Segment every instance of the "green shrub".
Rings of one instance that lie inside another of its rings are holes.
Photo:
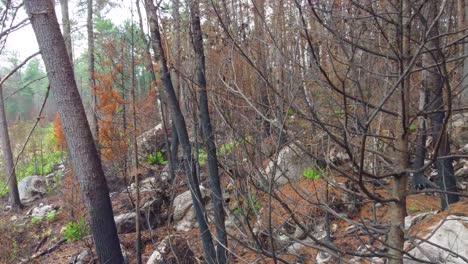
[[[158,152],[153,152],[149,154],[148,155],[146,158],[147,163],[151,165],[159,164],[160,165],[164,165],[168,163],[167,159],[166,161],[163,154],[161,151],[156,151]]]
[[[84,217],[82,217],[79,221],[75,222],[70,222],[66,223],[63,233],[64,238],[69,242],[77,241],[82,239],[89,234],[89,229],[87,225],[86,221]]]
[[[304,169],[303,174],[304,177],[308,179],[319,179],[323,177],[324,172],[325,172],[323,168],[322,168],[318,166],[314,165]]]
[[[208,157],[207,153],[205,151],[201,150],[199,150],[198,156],[198,160],[200,165],[205,165],[206,161]]]
[[[9,191],[8,187],[4,182],[0,180],[0,198],[1,198],[5,197],[8,193]]]

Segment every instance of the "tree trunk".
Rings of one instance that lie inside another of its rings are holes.
[[[52,91],[55,97],[62,123],[69,151],[74,173],[81,187],[85,204],[88,209],[90,224],[93,235],[97,253],[101,263],[124,263],[113,215],[107,184],[102,167],[86,116],[85,110],[79,95],[72,68],[56,16],[53,1],[47,0],[25,0],[24,3],[39,45],[48,75]]]
[[[190,190],[198,224],[199,224],[200,232],[204,248],[206,261],[209,263],[216,263],[215,250],[213,245],[212,236],[208,226],[207,220],[204,215],[203,201],[199,185],[198,175],[196,173],[195,164],[184,117],[181,111],[171,80],[162,44],[161,36],[160,36],[158,19],[156,7],[151,0],[145,0],[145,4],[147,15],[149,21],[152,40],[152,46],[154,51],[155,57],[159,64],[159,69],[162,82],[166,92],[169,105],[171,109],[172,118],[175,124],[177,130],[179,141],[182,147],[184,154],[184,163],[189,182]]]
[[[461,94],[461,98],[462,106],[466,106],[466,103],[468,99],[468,58],[464,58],[462,67],[461,72],[461,87],[462,91]],[[460,30],[466,27],[466,22],[468,19],[468,0],[458,0],[458,26]],[[468,53],[468,41],[464,40],[462,48],[461,56],[466,56]],[[460,32],[461,36],[467,33],[466,30]]]
[[[92,97],[92,122],[94,126],[92,130],[95,141],[98,142],[99,132],[99,127],[96,109],[97,103],[97,97],[95,91],[95,79],[94,75],[95,67],[94,44],[93,19],[93,0],[87,0],[87,20],[88,54],[88,84],[91,91]]]
[[[405,239],[403,230],[405,221],[406,211],[406,200],[408,180],[408,172],[394,177],[392,189],[392,198],[397,201],[391,203],[390,229],[388,237],[389,251],[389,264],[401,264],[403,261],[403,252]],[[408,75],[403,77],[400,87],[400,114],[399,119],[402,133],[399,136],[397,144],[398,154],[398,159],[400,170],[405,170],[410,167],[409,146],[409,109],[410,83],[410,76]],[[401,0],[400,34],[397,38],[401,48],[400,51],[402,58],[399,62],[399,74],[403,75],[408,64],[408,60],[410,55],[410,33],[411,25],[409,0]]]
[[[430,126],[430,133],[434,147],[440,142],[437,150],[436,157],[450,156],[450,144],[448,135],[444,126],[445,113],[444,108],[444,75],[441,71],[441,67],[437,67],[427,68],[424,73],[424,83],[429,93],[429,103],[428,110],[432,113],[429,114]],[[441,48],[439,36],[439,22],[435,20],[439,11],[438,8],[439,1],[435,0],[429,0],[426,9],[426,14],[427,26],[435,23],[428,35],[429,40],[426,45],[427,50],[430,50],[431,52],[423,54],[423,68],[437,63],[441,63],[442,59]],[[452,158],[436,159],[436,166],[438,174],[437,182],[441,190],[451,192],[457,192],[456,179],[452,162]],[[441,194],[441,205],[442,209],[446,209],[448,205],[459,201],[459,196],[455,194]]]
[[[72,65],[73,66],[72,44],[71,35],[71,31],[69,15],[68,0],[60,0],[61,9],[62,17],[62,21],[63,35],[65,42],[66,47],[69,58]]]
[[[202,123],[202,135],[208,156],[207,158],[209,174],[210,186],[212,191],[211,195],[215,211],[214,221],[216,228],[217,242],[216,251],[217,263],[221,264],[227,262],[227,238],[225,226],[225,219],[223,201],[223,197],[218,169],[218,163],[213,131],[209,113],[206,77],[205,76],[205,58],[203,46],[203,38],[201,29],[199,5],[197,0],[190,0],[189,5],[191,18],[192,32],[192,43],[194,48],[196,60],[196,80],[198,87],[200,119]]]
[[[267,78],[267,67],[266,60],[267,53],[265,53],[266,49],[264,43],[265,39],[264,35],[265,4],[265,0],[254,0],[254,21],[255,43],[256,51],[255,56],[256,64],[258,71],[262,74],[264,78]],[[256,76],[255,81],[255,85],[258,90],[260,94],[260,98],[262,114],[266,117],[269,117],[270,107],[268,95],[267,84],[264,79],[260,76]],[[263,137],[268,137],[271,133],[270,123],[262,118]]]
[[[14,209],[19,209],[23,207],[20,199],[17,184],[17,180],[14,167],[13,155],[12,153],[11,146],[8,129],[8,124],[5,111],[5,107],[3,95],[3,87],[0,86],[0,145],[1,143],[4,159],[4,164],[9,190],[9,201],[11,205]]]

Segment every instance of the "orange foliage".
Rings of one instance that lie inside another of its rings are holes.
[[[59,150],[64,151],[67,149],[66,140],[64,134],[63,128],[61,124],[60,116],[57,112],[53,122],[53,133],[56,140],[56,148]]]

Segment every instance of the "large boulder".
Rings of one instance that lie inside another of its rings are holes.
[[[286,146],[279,151],[277,159],[270,161],[267,166],[265,170],[265,176],[267,176],[262,179],[269,181],[272,179],[276,185],[283,185],[289,182],[293,182],[299,178],[303,175],[305,169],[315,164],[314,160],[300,149],[297,145],[292,144]]]
[[[18,187],[19,195],[22,203],[30,203],[37,199],[41,198],[45,193],[46,195],[46,180],[42,177],[34,175],[32,176],[28,176],[24,178],[19,182]]]
[[[162,123],[158,125],[137,137],[137,144],[139,156],[142,162],[146,162],[150,154],[155,156],[158,151],[166,155],[166,143],[165,136]],[[168,131],[168,136],[170,136],[172,132]],[[164,158],[167,159],[167,157]]]
[[[429,234],[421,240],[416,239],[415,243],[419,246],[409,245],[413,248],[408,252],[414,257],[428,261],[432,263],[467,263],[463,260],[445,249],[449,249],[455,253],[466,258],[468,257],[468,217],[462,216],[449,215],[439,223],[429,229]],[[417,261],[405,259],[404,262],[406,264],[421,263]]]
[[[187,231],[191,229],[195,224],[196,220],[196,216],[191,195],[190,190],[189,190],[177,196],[174,200],[173,204],[174,208],[173,219],[176,225],[176,229],[179,231]],[[199,187],[201,191],[204,204],[207,204],[210,198],[208,190],[202,186]]]

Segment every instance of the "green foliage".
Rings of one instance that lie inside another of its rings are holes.
[[[208,157],[207,153],[203,150],[199,150],[198,156],[198,160],[200,165],[205,165],[206,163],[206,161]]]
[[[8,193],[8,186],[2,181],[0,181],[0,198],[1,198],[5,197]]]
[[[224,144],[219,147],[218,154],[221,156],[223,156],[229,153],[235,149],[236,148],[240,147],[240,145],[247,143],[251,144],[253,141],[253,137],[251,136],[247,136],[245,137],[240,139],[239,141],[235,142],[229,142]]]
[[[411,124],[408,129],[409,131],[413,133],[417,131],[417,125],[415,124]]]
[[[82,239],[90,233],[89,228],[87,225],[85,218],[84,217],[79,220],[79,221],[66,223],[63,233],[64,238],[69,242],[77,241]]]
[[[46,216],[46,218],[48,222],[52,222],[54,221],[56,217],[57,211],[53,210],[53,211],[48,212]]]
[[[66,152],[57,150],[55,148],[56,139],[53,133],[53,126],[51,124],[45,127],[38,127],[34,133],[34,139],[29,143],[31,147],[36,145],[35,152],[33,147],[28,148],[27,150],[32,150],[28,153],[23,155],[22,159],[18,164],[16,168],[16,174],[18,182],[27,176],[36,175],[46,175],[52,173],[57,165],[61,163],[66,156]],[[0,197],[4,196],[9,192],[5,181],[0,180]],[[50,191],[55,190],[60,183],[60,176],[57,174],[53,185],[47,186],[49,192]],[[27,124],[23,124],[18,129],[24,128]],[[37,146],[42,146],[42,151],[40,151],[41,148]]]
[[[158,165],[163,165],[168,163],[167,159],[166,161],[163,154],[161,151],[159,151],[155,153],[154,152],[149,154],[148,155],[146,158],[147,163],[151,165],[160,164]]]
[[[244,200],[242,204],[238,204],[240,205],[234,209],[232,213],[236,215],[243,213],[241,212],[245,212],[246,217],[250,217],[250,216],[258,214],[261,208],[261,205],[259,200],[255,194],[251,195],[249,195],[246,200]]]
[[[304,169],[303,174],[304,177],[308,179],[319,179],[323,177],[324,172],[325,172],[323,168],[319,167],[320,166],[312,165],[314,166],[310,166]]]

